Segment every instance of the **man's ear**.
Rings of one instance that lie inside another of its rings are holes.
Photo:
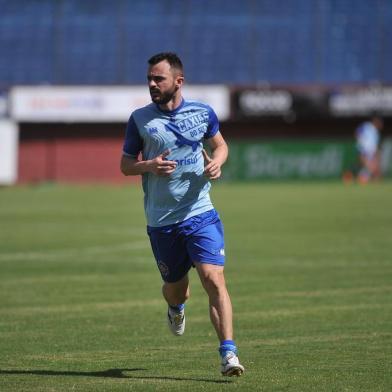
[[[176,78],[176,84],[175,89],[178,90],[184,83],[184,77],[182,75],[178,75]]]

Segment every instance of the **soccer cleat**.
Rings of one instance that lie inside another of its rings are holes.
[[[168,321],[168,325],[171,331],[174,335],[179,336],[183,335],[183,334],[185,330],[185,313],[183,308],[181,311],[176,311],[172,310],[169,306],[167,315]]]
[[[221,368],[221,372],[223,376],[230,376],[228,377],[235,376],[241,376],[245,370],[243,366],[239,363],[239,360],[237,356],[234,352],[230,351],[228,351],[224,357],[222,359]]]

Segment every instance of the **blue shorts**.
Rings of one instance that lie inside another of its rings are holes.
[[[225,261],[223,224],[222,226],[218,213],[214,209],[190,218],[180,223],[161,227],[147,227],[147,231],[149,236],[153,252],[163,280],[167,282],[174,282],[178,281],[185,276],[193,265],[193,262],[198,262],[219,265],[223,266]]]

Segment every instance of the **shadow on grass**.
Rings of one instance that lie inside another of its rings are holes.
[[[65,371],[43,370],[0,370],[0,375],[27,375],[50,376],[82,376],[87,377],[120,378],[126,379],[149,380],[185,381],[192,381],[222,384],[232,383],[232,380],[217,380],[205,378],[180,377],[164,376],[137,376],[124,374],[124,372],[130,372],[143,371],[148,370],[143,368],[126,368],[122,369],[110,369],[102,371],[81,372],[75,371]]]

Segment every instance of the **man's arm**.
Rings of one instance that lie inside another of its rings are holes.
[[[205,168],[204,172],[207,177],[211,180],[218,179],[221,175],[221,166],[226,162],[228,155],[228,147],[223,137],[219,131],[212,137],[207,139],[209,145],[211,149],[211,156],[210,158],[204,149],[203,153],[205,161]]]
[[[127,176],[130,175],[140,175],[149,172],[159,176],[168,176],[175,170],[177,163],[173,161],[166,160],[166,156],[171,152],[169,150],[165,151],[161,154],[153,159],[149,160],[139,160],[137,157],[143,149],[143,141],[139,133],[137,125],[134,118],[134,114],[132,114],[128,121],[123,148],[123,154],[121,159],[120,168],[122,173]]]
[[[140,175],[149,172],[159,176],[169,176],[175,169],[178,162],[166,160],[165,158],[171,151],[167,150],[152,160],[140,160],[124,155],[122,156],[120,165],[121,171],[125,176],[134,175]]]

